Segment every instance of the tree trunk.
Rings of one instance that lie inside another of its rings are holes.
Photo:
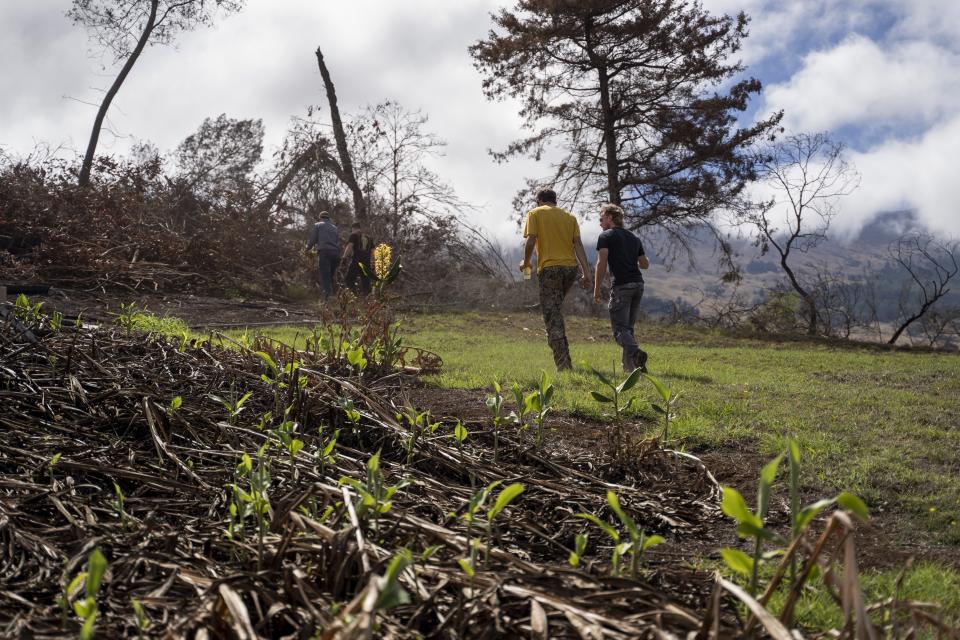
[[[592,18],[587,18],[584,28],[587,53],[591,62],[597,68],[600,96],[600,103],[603,126],[603,135],[607,176],[608,199],[610,203],[621,205],[621,191],[619,177],[615,122],[609,87],[609,75],[606,60],[597,55],[593,47],[592,37],[593,29]]]
[[[610,203],[621,205],[621,191],[619,181],[616,136],[614,125],[615,120],[610,98],[609,79],[605,63],[598,69],[599,77],[601,108],[603,123],[604,138],[606,161],[608,197]]]
[[[155,27],[159,0],[151,0],[150,13],[147,21],[135,47],[124,64],[120,72],[107,92],[98,110],[80,171],[78,181],[79,187],[85,187],[89,185],[92,166],[102,126],[107,112],[114,98],[145,47]]]
[[[357,220],[365,220],[367,216],[366,206],[364,201],[363,194],[356,179],[346,140],[345,134],[340,115],[334,85],[326,65],[320,47],[316,51],[317,61],[324,84],[330,108],[332,125],[344,181],[347,187],[351,190],[354,204],[354,214]]]
[[[801,286],[794,273],[787,263],[787,256],[781,251],[781,266],[788,277],[789,281],[794,289],[801,297],[807,308],[807,331],[808,335],[816,335],[816,329],[817,313],[816,304],[812,296]]]
[[[893,345],[907,328],[911,324],[922,317],[932,305],[940,296],[931,301],[925,301],[918,312],[905,320],[896,330],[888,341],[888,344]]]

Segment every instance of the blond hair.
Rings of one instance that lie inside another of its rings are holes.
[[[617,226],[622,226],[624,218],[624,210],[616,204],[609,203],[602,206],[600,210],[601,215],[608,214],[611,216],[613,223]]]

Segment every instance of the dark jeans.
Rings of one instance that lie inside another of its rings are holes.
[[[572,367],[568,344],[565,332],[565,324],[562,312],[564,298],[576,281],[579,273],[579,267],[554,266],[545,268],[539,272],[539,297],[549,345],[553,353],[555,364],[558,370],[568,369]]]
[[[641,352],[637,344],[634,333],[634,328],[638,318],[641,300],[645,286],[641,281],[612,287],[608,306],[614,338],[617,343],[622,349],[622,363],[625,371],[630,372],[639,365],[639,356]]]
[[[371,279],[369,274],[372,272],[372,265],[364,263],[364,269],[366,269],[366,275],[360,267],[360,263],[352,260],[345,277],[345,283],[347,287],[356,293],[364,294],[369,294],[371,290]]]
[[[324,250],[318,252],[318,278],[321,289],[325,298],[331,296],[335,289],[335,276],[339,261],[339,252],[335,251]]]

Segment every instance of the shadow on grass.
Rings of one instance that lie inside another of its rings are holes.
[[[677,373],[663,373],[651,372],[651,374],[660,379],[667,380],[671,379],[674,380],[679,380],[690,381],[705,384],[713,383],[713,378],[708,376],[683,374]]]

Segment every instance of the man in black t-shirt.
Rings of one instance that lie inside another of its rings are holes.
[[[623,209],[615,204],[607,204],[600,208],[600,225],[603,230],[597,241],[598,256],[594,283],[594,301],[600,303],[601,285],[609,264],[613,279],[608,307],[615,341],[622,347],[622,363],[625,371],[630,372],[637,368],[646,371],[647,353],[638,347],[634,334],[634,327],[637,320],[644,287],[643,277],[640,270],[649,268],[649,261],[645,254],[641,241],[631,232],[623,228]]]
[[[344,252],[343,259],[348,265],[344,283],[356,294],[358,291],[358,280],[359,282],[359,294],[368,294],[371,290],[372,257],[373,243],[372,239],[362,231],[362,224],[354,223]],[[363,269],[359,266],[363,264]]]

